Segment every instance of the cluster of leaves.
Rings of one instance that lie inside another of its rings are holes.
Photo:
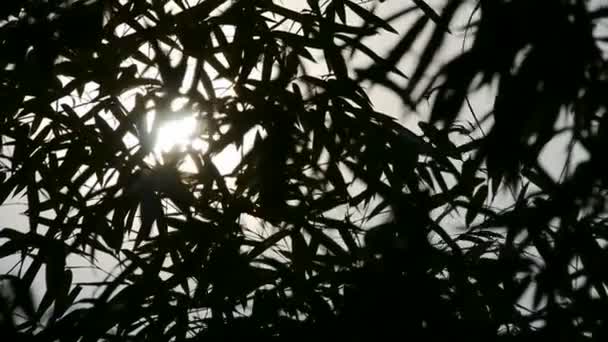
[[[374,14],[376,3],[350,0],[308,0],[302,10],[271,0],[160,0],[106,1],[28,0],[0,4],[0,140],[0,204],[19,196],[27,199],[28,228],[6,227],[0,229],[0,259],[19,261],[2,279],[0,326],[12,339],[50,341],[157,341],[332,338],[363,340],[408,335],[417,338],[533,338],[600,339],[608,333],[603,317],[608,305],[603,259],[606,255],[606,165],[600,154],[606,139],[605,64],[600,26],[607,9],[594,9],[584,0],[481,0],[473,7],[465,29],[473,43],[440,68],[429,81],[426,77],[453,31],[458,14],[469,7],[468,1],[445,0],[439,8],[418,0],[386,21]],[[374,108],[364,89],[365,84],[386,86],[414,108],[426,98],[432,101],[431,123],[421,123],[419,136]],[[204,150],[185,145],[162,155],[155,147],[160,126],[194,112],[199,135],[209,146]],[[538,161],[549,141],[569,131],[568,154],[581,145],[590,157],[556,181]],[[471,126],[457,120],[472,93],[497,83],[493,110]],[[117,265],[104,281],[92,282],[77,276],[74,257],[86,260],[90,268],[104,268],[100,263]],[[367,38],[392,34],[400,39],[383,57],[364,44]],[[400,73],[398,64],[420,41],[426,41],[411,75]],[[239,165],[223,173],[216,157],[233,148],[240,150]],[[409,30],[400,34],[389,24],[402,16],[415,17]],[[366,56],[373,63],[354,72],[348,56]],[[27,296],[40,276],[45,280],[40,301]],[[464,214],[464,229],[456,230],[446,217]],[[512,206],[494,203],[507,189],[513,194]],[[572,118],[573,127],[555,127],[560,117]],[[455,136],[471,139],[462,145]],[[487,135],[481,126],[490,121]]]

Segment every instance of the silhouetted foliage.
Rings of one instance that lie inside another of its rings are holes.
[[[0,279],[0,326],[3,335],[14,341],[229,341],[243,339],[282,340],[432,340],[604,340],[608,337],[607,206],[608,166],[602,153],[607,143],[607,77],[605,44],[607,8],[582,0],[448,0],[400,4],[392,18],[375,15],[381,1],[329,0],[320,1],[226,0],[16,0],[0,2],[0,204],[24,197],[29,226],[16,228],[5,217],[0,232],[0,259],[6,272]],[[376,111],[366,89],[378,85],[402,98],[401,115],[413,115],[430,103],[430,118],[419,123],[419,134],[403,126],[397,119]],[[156,146],[163,125],[193,116],[194,141],[163,151]],[[548,167],[540,160],[556,139],[563,143],[566,162]],[[477,115],[470,99],[489,89],[491,111]],[[391,50],[377,51],[367,43],[376,37],[397,39]],[[220,158],[236,150],[238,165],[226,171]],[[443,53],[451,39],[464,43],[447,62]],[[108,276],[99,281],[82,272],[83,268],[103,270]],[[409,73],[399,70],[405,56],[417,55]],[[391,25],[398,19],[412,20],[407,31],[400,32]],[[368,65],[355,67],[354,58],[370,60]],[[556,178],[549,169],[564,166]]]

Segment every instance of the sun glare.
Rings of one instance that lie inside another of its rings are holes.
[[[160,126],[154,150],[157,157],[176,149],[183,151],[187,149],[198,151],[204,154],[208,152],[209,143],[201,132],[200,124],[193,114],[182,119],[174,120]],[[253,128],[243,136],[243,145],[238,148],[232,143],[210,157],[215,166],[222,175],[230,174],[237,166],[240,162],[244,154],[248,153],[252,149],[256,134],[261,134],[264,138],[266,134],[257,128]],[[182,166],[184,171],[196,171],[196,166],[187,156],[185,162]]]
[[[182,119],[170,121],[159,128],[155,149],[156,156],[160,156],[175,149],[181,150],[192,149],[206,154],[209,144],[200,133],[200,122],[192,115]],[[211,158],[211,159],[220,172],[220,174],[227,174],[231,172],[240,161],[241,155],[235,146],[231,145],[225,149]],[[188,156],[182,166],[184,171],[195,171],[196,168]],[[249,136],[247,140],[252,140]]]
[[[175,148],[184,148],[191,146],[196,149],[204,149],[204,141],[197,137],[197,120],[192,116],[188,116],[188,117],[181,119],[168,122],[159,128],[157,140],[155,146],[155,150],[160,153],[167,152]]]

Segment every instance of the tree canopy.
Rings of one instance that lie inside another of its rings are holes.
[[[297,2],[269,0],[13,0],[0,3],[0,204],[24,200],[27,225],[19,228],[8,218],[0,218],[0,319],[1,332],[11,341],[228,341],[240,339],[299,340],[315,338],[324,340],[453,339],[524,340],[529,339],[602,340],[608,337],[607,207],[608,167],[602,152],[608,138],[607,129],[606,8],[585,0],[466,0],[410,1],[309,0]],[[168,123],[188,119],[189,140],[165,149],[158,146],[160,133]],[[401,99],[397,117],[378,111],[369,90],[375,87]],[[386,52],[370,46],[371,39],[394,39]],[[564,160],[543,163],[544,156],[558,148]],[[418,127],[405,127],[398,118],[418,115]],[[487,112],[477,112],[473,98],[489,103]],[[399,20],[408,20],[407,30],[394,29]],[[91,269],[106,276],[91,280]],[[228,155],[235,165],[221,165]]]

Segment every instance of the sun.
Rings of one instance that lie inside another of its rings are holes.
[[[209,147],[208,137],[204,133],[203,125],[195,115],[191,114],[178,119],[169,121],[159,126],[156,141],[154,145],[154,154],[158,157],[162,157],[166,154],[172,151],[181,151],[192,150],[196,152],[204,154],[208,153]],[[211,156],[211,160],[220,173],[224,175],[231,173],[241,160],[243,151],[232,144],[221,151]],[[196,172],[196,167],[188,155],[181,167],[182,171]],[[248,146],[252,144],[252,137],[251,132],[244,137]]]
[[[154,149],[156,153],[160,154],[168,152],[177,148],[180,149],[184,149],[191,147],[196,150],[200,150],[204,151],[208,145],[200,136],[200,124],[193,114],[191,114],[179,119],[173,120],[166,123],[159,127],[157,138]]]
[[[156,141],[154,145],[154,153],[157,157],[161,157],[171,151],[181,151],[192,150],[196,152],[204,154],[208,153],[210,144],[209,138],[204,131],[204,125],[194,114],[182,116],[182,118],[169,121],[159,126]],[[243,145],[238,147],[233,143],[209,157],[221,175],[229,175],[238,166],[245,154],[251,151],[253,147],[256,135],[267,136],[257,128],[254,128],[244,134],[242,141]],[[188,155],[185,162],[182,166],[184,171],[195,172],[197,168]]]

